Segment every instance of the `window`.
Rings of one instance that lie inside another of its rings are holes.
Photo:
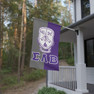
[[[86,40],[85,43],[85,58],[86,66],[89,67],[94,67],[94,39],[89,39],[91,40]]]
[[[86,16],[90,15],[90,4],[89,0],[81,0],[81,4],[82,10],[81,8],[82,12],[82,18],[86,17]]]

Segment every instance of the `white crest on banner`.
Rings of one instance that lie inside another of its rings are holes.
[[[45,53],[50,53],[51,51],[51,49],[54,43],[54,31],[50,28],[46,27],[42,27],[39,29],[39,33],[38,40],[40,46],[40,50]]]

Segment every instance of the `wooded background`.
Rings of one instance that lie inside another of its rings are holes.
[[[72,23],[71,7],[71,3],[70,0],[64,0],[64,5],[62,5],[61,0],[36,0],[32,1],[28,0],[0,0],[0,70],[2,73],[2,75],[6,75],[3,73],[11,72],[11,74],[15,72],[16,73],[17,73],[18,82],[20,81],[20,77],[24,75],[23,73],[24,73],[25,68],[29,68],[30,58],[32,43],[33,22],[33,20],[34,17],[41,19],[58,24],[63,25],[61,26],[66,26]],[[73,44],[71,43],[60,43],[59,48],[59,59],[63,59],[67,60],[72,61],[72,64],[70,65],[73,65]],[[1,79],[4,76],[0,76]]]

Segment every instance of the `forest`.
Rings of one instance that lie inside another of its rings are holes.
[[[33,19],[36,18],[42,19],[46,21],[52,22],[58,24],[62,26],[67,26],[72,23],[71,7],[71,3],[70,0],[64,0],[64,4],[62,4],[61,0],[19,0],[0,0],[0,88],[1,90],[5,90],[9,88],[22,86],[25,82],[34,81],[35,81],[44,77],[46,72],[43,70],[34,69],[30,68],[29,63],[30,65],[30,60],[32,44],[33,22]],[[73,65],[73,44],[71,43],[64,43],[60,42],[59,45],[59,59],[63,59],[67,61],[70,65]]]

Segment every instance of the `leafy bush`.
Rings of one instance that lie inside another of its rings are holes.
[[[28,74],[29,73],[24,73],[24,75],[23,80],[28,81],[35,81],[39,79],[44,77],[46,73],[45,72],[44,70],[33,70],[32,72]]]
[[[25,83],[22,79],[19,84],[16,76],[9,76],[11,75],[8,76],[6,78],[6,75],[3,79],[2,78],[0,83],[1,87],[0,89],[2,90],[0,91],[4,91],[8,89],[22,87]]]
[[[50,88],[44,87],[40,90],[39,90],[38,94],[66,94],[66,93],[62,91],[58,91],[54,88]]]
[[[46,74],[44,70],[39,70],[31,69],[33,70],[27,69],[29,70],[26,69],[25,73],[24,71],[24,75],[25,76],[21,77],[21,80],[19,84],[18,81],[17,76],[14,72],[14,74],[11,74],[11,68],[10,70],[4,69],[1,71],[0,72],[0,82],[1,90],[10,89],[8,88],[16,87],[16,88],[24,85],[25,82],[31,81],[35,81],[40,79],[44,77],[45,77]]]
[[[1,74],[8,74],[12,72],[12,69],[10,68],[5,69],[5,68],[1,70],[0,73]]]
[[[69,43],[60,42],[59,44],[59,48],[58,52],[59,56],[59,60],[63,59],[67,59],[67,58],[71,57],[71,44]]]
[[[74,66],[74,57],[69,57],[71,58],[66,59],[66,61],[70,66]]]
[[[11,70],[16,71],[17,70],[17,66],[18,62],[17,64],[18,60],[18,49],[13,46],[10,46],[7,52],[4,48],[3,52],[3,56],[2,60],[3,58],[3,63],[2,68],[7,69],[11,68]]]
[[[2,79],[3,86],[4,85],[11,85],[9,86],[17,84],[17,77],[15,76],[8,76],[10,77],[6,77]]]

